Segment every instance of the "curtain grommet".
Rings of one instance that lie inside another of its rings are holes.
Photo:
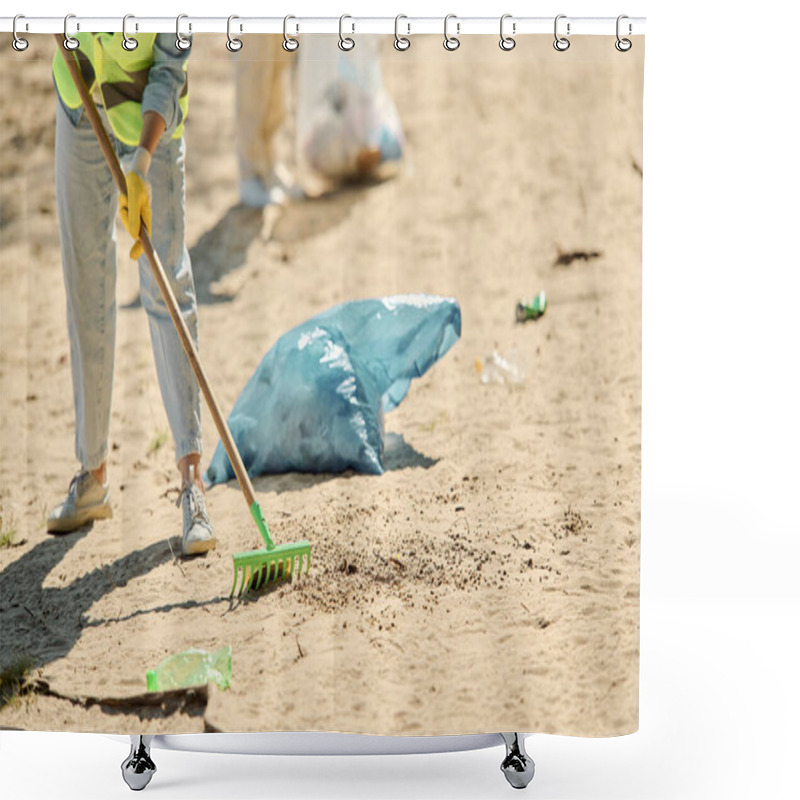
[[[295,15],[288,15],[284,18],[283,29],[283,39],[282,47],[287,52],[295,52],[299,49],[300,43],[298,39],[288,34],[288,24],[289,20],[296,20]],[[296,23],[296,33],[299,33],[299,24]]]
[[[232,36],[231,29],[231,25],[232,21],[240,18],[236,15],[229,15],[227,22],[227,38],[226,47],[231,53],[239,52],[243,46],[242,40]],[[241,32],[241,25],[240,30]]]
[[[179,14],[176,19],[176,39],[175,46],[180,51],[187,51],[191,46],[191,40],[183,35],[180,29],[181,20],[188,18],[188,14]],[[190,32],[191,30],[191,24],[190,26]]]
[[[355,46],[355,42],[353,38],[349,37],[344,37],[343,32],[344,19],[352,19],[352,15],[345,14],[340,17],[339,24],[339,40],[338,45],[341,51],[350,52]],[[354,33],[356,24],[352,23],[352,29],[351,33]]]
[[[127,21],[130,19],[135,19],[134,15],[130,14],[126,14],[123,18],[122,27],[122,35],[123,39],[122,44],[123,49],[130,52],[135,50],[138,46],[138,40],[133,37],[129,37],[127,33]],[[135,24],[135,30],[138,30],[138,24]]]
[[[28,40],[19,36],[17,32],[17,24],[19,19],[25,19],[24,15],[19,14],[14,16],[12,26],[12,36],[13,34],[12,45],[13,49],[18,52],[23,52],[28,48],[29,44]]]
[[[506,52],[513,50],[516,45],[515,39],[511,36],[505,35],[504,30],[505,19],[513,19],[512,14],[503,14],[500,20],[500,38],[499,45],[500,49]],[[516,34],[516,23],[512,21],[512,33]]]
[[[70,35],[68,31],[68,24],[70,19],[76,19],[76,14],[67,14],[64,19],[64,39],[63,46],[65,50],[72,51],[77,50],[80,45],[80,43],[78,39]]]
[[[443,44],[444,48],[450,52],[456,51],[460,46],[460,41],[458,37],[460,33],[460,22],[456,21],[456,35],[451,37],[448,33],[448,24],[451,19],[457,19],[457,14],[447,14],[444,20],[444,37]]]
[[[564,36],[559,36],[558,27],[559,20],[568,18],[565,14],[560,14],[555,17],[554,26],[554,41],[553,45],[556,50],[560,52],[564,52],[570,48],[570,40]],[[566,30],[566,36],[570,36],[570,23],[567,21]]]
[[[410,39],[406,37],[401,37],[399,34],[399,23],[401,19],[408,19],[407,15],[402,14],[395,17],[395,38],[394,45],[395,49],[401,52],[407,51],[411,45]],[[410,23],[407,23],[408,33],[410,35]]]

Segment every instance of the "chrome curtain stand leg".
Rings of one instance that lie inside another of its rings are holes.
[[[525,750],[523,733],[501,733],[506,747],[506,756],[500,767],[510,785],[518,789],[524,789],[534,777],[535,767],[533,760],[529,757]]]
[[[129,755],[122,763],[121,767],[123,779],[132,790],[139,791],[145,788],[149,783],[157,768],[150,755],[150,746],[153,735],[130,735],[131,747]]]

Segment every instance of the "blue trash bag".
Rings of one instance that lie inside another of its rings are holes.
[[[284,334],[266,354],[234,405],[228,423],[249,475],[290,472],[337,473],[349,469],[368,474],[383,474],[384,414],[397,406],[407,394],[412,379],[423,375],[461,336],[461,312],[456,299],[417,294],[348,302],[325,311]],[[204,477],[208,486],[235,478],[233,469],[220,441]]]

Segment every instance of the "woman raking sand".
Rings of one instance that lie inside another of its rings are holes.
[[[53,75],[58,98],[55,153],[56,189],[63,271],[66,293],[75,416],[75,453],[81,467],[69,484],[67,495],[49,514],[46,527],[50,534],[65,534],[112,515],[107,466],[116,323],[116,243],[115,220],[117,207],[127,230],[136,241],[144,224],[162,260],[183,316],[197,344],[197,308],[191,264],[185,241],[184,126],[188,109],[187,50],[178,49],[174,36],[165,34],[139,34],[135,50],[124,49],[122,33],[82,33],[76,35],[78,63],[125,171],[127,193],[119,195],[60,52],[54,54]],[[183,481],[179,501],[183,511],[183,555],[203,554],[217,543],[205,504],[200,465],[202,446],[199,387],[142,250],[137,240],[129,255],[138,262],[141,300],[147,315],[161,393],[175,445],[175,458]]]

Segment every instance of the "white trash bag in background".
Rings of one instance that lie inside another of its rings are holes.
[[[398,171],[404,148],[404,140],[397,110],[383,83],[378,56],[379,36],[358,36],[354,49],[345,52],[338,49],[338,36],[315,34],[304,37],[298,55],[296,136],[298,165],[302,171],[332,181],[354,180],[392,177]]]

